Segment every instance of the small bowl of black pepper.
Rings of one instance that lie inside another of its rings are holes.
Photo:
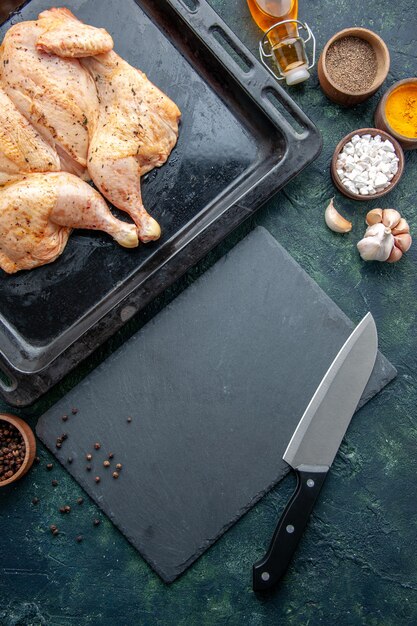
[[[335,34],[326,44],[319,59],[318,68],[318,75],[321,88],[328,98],[334,102],[346,106],[353,106],[370,98],[381,86],[387,77],[390,65],[390,56],[387,46],[380,36],[366,28],[353,27],[342,30]]]
[[[25,475],[32,465],[36,454],[36,441],[33,432],[26,422],[19,417],[9,414],[0,414],[0,487],[4,487],[18,480]]]

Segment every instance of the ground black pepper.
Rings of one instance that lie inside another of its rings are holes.
[[[26,450],[24,441],[18,429],[1,419],[0,424],[0,482],[7,480],[10,478],[19,470],[23,463],[25,458]]]
[[[358,37],[348,36],[337,40],[329,47],[326,56],[326,66],[330,79],[338,86],[347,91],[355,93],[360,93],[370,88],[376,76],[377,70],[377,60],[376,55],[371,45],[366,41]]]

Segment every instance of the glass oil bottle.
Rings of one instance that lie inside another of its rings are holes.
[[[298,20],[298,0],[247,0],[250,11],[255,22],[265,33],[264,37],[260,44],[260,51],[261,59],[268,68],[280,80],[285,79],[288,85],[294,85],[309,79],[309,70],[314,65],[315,47],[314,37],[309,27]],[[313,61],[310,66],[306,50],[306,43],[311,40],[313,45]],[[271,57],[274,61],[279,75],[272,71],[267,61]],[[306,29],[308,37],[304,40],[299,34],[299,29]]]

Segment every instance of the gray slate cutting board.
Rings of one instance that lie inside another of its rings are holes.
[[[233,523],[289,471],[281,457],[301,415],[332,360],[354,326],[351,322],[264,228],[257,228],[38,420],[37,434],[163,579],[172,582]],[[360,404],[366,402],[396,375],[395,369],[380,353]],[[119,479],[112,479],[112,469],[103,468],[103,461],[111,450],[115,455],[112,465],[123,463]],[[65,430],[69,435],[59,451],[55,447],[56,439]],[[86,471],[85,453],[93,452],[92,472]],[[65,412],[71,415],[65,425],[60,418]],[[96,441],[102,445],[99,451],[92,449]],[[71,407],[78,407],[78,413],[72,417]],[[69,455],[74,459],[70,466],[65,462]],[[96,475],[102,477],[99,485],[93,481]]]

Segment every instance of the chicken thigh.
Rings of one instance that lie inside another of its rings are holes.
[[[97,93],[93,81],[76,58],[62,58],[48,52],[62,52],[68,57],[102,53],[112,49],[114,41],[105,30],[82,24],[66,9],[51,9],[40,14],[37,21],[25,21],[14,25],[7,31],[0,49],[0,69],[2,86],[17,108],[59,155],[62,169],[88,179],[87,170],[88,132],[94,130],[98,106]]]
[[[9,274],[25,269],[31,269],[54,261],[63,251],[73,228],[101,230],[109,234],[122,246],[129,248],[138,246],[137,230],[135,226],[116,219],[111,213],[101,195],[85,182],[73,175],[62,172],[41,173],[29,174],[25,179],[7,185],[0,190],[0,267]]]
[[[26,119],[16,108],[0,86],[0,187],[10,182],[20,179],[29,173],[36,172],[60,171],[60,160],[55,150],[47,144]]]

